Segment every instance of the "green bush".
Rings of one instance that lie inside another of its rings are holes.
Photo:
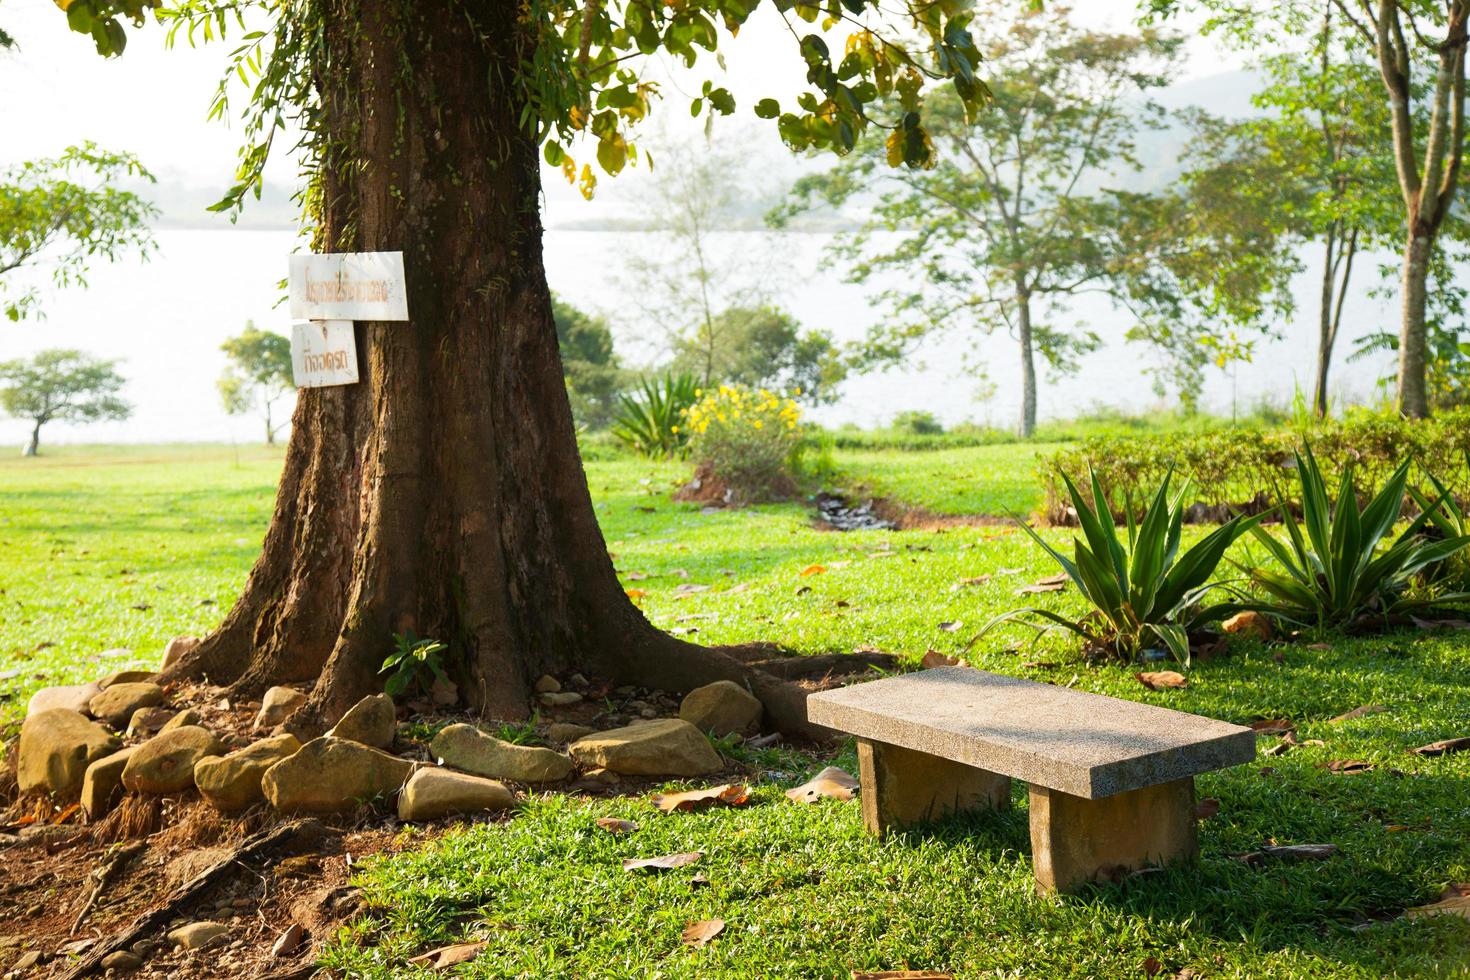
[[[687,442],[687,430],[683,427],[684,415],[700,396],[697,384],[692,375],[667,373],[661,379],[643,379],[634,395],[619,395],[619,411],[611,430],[615,438],[641,455],[656,458],[668,458],[682,453]]]
[[[927,436],[932,435],[939,435],[944,433],[944,427],[937,417],[931,412],[923,410],[910,410],[898,413],[893,420],[892,429],[897,432],[909,435]]]
[[[1272,429],[1239,428],[1151,435],[1146,438],[1093,437],[1044,459],[1039,465],[1045,490],[1044,516],[1050,523],[1069,524],[1077,521],[1062,477],[1079,480],[1095,469],[1108,486],[1111,511],[1121,519],[1129,509],[1136,512],[1167,472],[1176,471],[1196,487],[1195,509],[1186,519],[1219,521],[1233,512],[1258,513],[1275,507],[1278,497],[1300,513],[1301,500],[1282,488],[1292,480],[1295,454],[1310,441],[1328,482],[1336,482],[1351,463],[1357,490],[1382,485],[1405,459],[1414,458],[1441,477],[1462,499],[1470,490],[1470,473],[1464,456],[1470,445],[1470,411],[1449,412],[1431,420],[1413,420],[1363,411],[1340,420],[1307,427]]]
[[[686,413],[690,453],[697,465],[696,478],[707,492],[716,485],[729,502],[746,503],[788,497],[794,490],[798,459],[805,436],[800,423],[800,407],[792,400],[764,389],[753,390],[740,386],[723,385],[706,393]]]

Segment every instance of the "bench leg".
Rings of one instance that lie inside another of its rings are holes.
[[[857,744],[860,772],[862,813],[867,830],[877,835],[912,825],[931,821],[950,814],[977,809],[991,809],[1009,806],[1011,781],[1008,777],[916,751],[859,738]]]
[[[1145,866],[1192,860],[1198,856],[1198,846],[1193,776],[1093,801],[1034,785],[1030,787],[1030,828],[1036,884],[1040,893],[1071,893],[1089,881],[1104,880]]]

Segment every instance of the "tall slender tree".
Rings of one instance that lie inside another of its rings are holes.
[[[243,593],[218,630],[171,671],[252,689],[285,680],[314,680],[309,700],[287,724],[297,732],[320,732],[363,695],[381,687],[377,672],[395,631],[442,639],[461,694],[475,710],[505,718],[525,717],[536,676],[578,667],[621,680],[678,690],[723,677],[748,683],[781,728],[807,728],[801,690],[728,654],[682,642],[653,628],[623,592],[598,528],[575,440],[543,265],[539,200],[543,157],[589,192],[596,184],[593,163],[615,174],[636,151],[632,138],[659,95],[636,62],[659,51],[702,70],[759,6],[758,0],[623,0],[617,3],[528,0],[364,2],[360,0],[185,0],[162,14],[183,37],[242,33],[230,67],[252,75],[240,178],[221,208],[232,208],[260,187],[263,165],[284,125],[301,126],[311,178],[307,198],[315,251],[398,250],[404,252],[410,323],[357,323],[363,383],[304,392],[299,398],[273,520]],[[770,15],[787,19],[808,80],[793,105],[766,98],[754,107],[792,148],[846,151],[869,129],[887,128],[899,165],[926,167],[932,160],[921,114],[923,89],[941,81],[979,112],[984,98],[967,6],[953,0],[908,0],[891,13],[869,0],[825,0],[817,6],[770,4]],[[109,54],[121,50],[125,18],[145,19],[150,0],[70,0],[66,20]],[[710,78],[694,101],[695,112],[734,112],[734,98]],[[901,87],[909,104],[891,115],[879,103]],[[249,17],[268,18],[264,31],[245,33]]]

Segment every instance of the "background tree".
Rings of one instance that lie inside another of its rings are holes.
[[[169,672],[253,690],[284,680],[315,680],[312,694],[287,725],[299,733],[320,732],[362,696],[382,686],[377,673],[395,631],[440,639],[459,690],[473,709],[502,718],[525,717],[535,677],[580,668],[618,681],[678,690],[724,677],[745,683],[765,704],[773,725],[808,731],[801,689],[721,651],[688,644],[653,628],[624,593],[604,545],[580,463],[541,254],[540,167],[543,158],[591,193],[597,179],[583,150],[614,174],[637,153],[631,139],[658,94],[636,61],[659,51],[702,71],[757,7],[755,0],[486,3],[368,3],[357,0],[245,3],[186,0],[168,16],[181,37],[242,33],[229,65],[250,79],[240,174],[221,208],[236,206],[261,186],[264,163],[282,126],[300,126],[315,251],[400,250],[405,254],[409,323],[357,323],[365,383],[305,391],[298,400],[271,527],[245,589],[218,629]],[[932,159],[920,112],[928,81],[943,79],[978,111],[982,95],[966,6],[946,0],[881,7],[869,0],[831,0],[811,7],[768,6],[771,16],[786,17],[807,77],[793,106],[765,98],[754,107],[794,149],[850,149],[867,130],[887,129],[898,163],[924,167]],[[73,0],[65,19],[106,51],[119,51],[123,18],[147,12],[147,0]],[[694,112],[734,112],[734,98],[709,78],[693,101]],[[880,107],[902,86],[907,104],[901,116]],[[264,31],[247,33],[246,17],[266,21]]]
[[[1400,229],[1404,239],[1401,270],[1397,387],[1397,410],[1410,417],[1426,417],[1431,409],[1427,381],[1429,281],[1440,236],[1452,214],[1464,152],[1467,21],[1470,17],[1470,0],[1330,0],[1356,45],[1375,60],[1388,106],[1393,159],[1402,206]],[[1165,14],[1184,6],[1208,9],[1217,16],[1211,26],[1223,25],[1241,35],[1263,36],[1275,29],[1301,36],[1312,31],[1313,18],[1320,15],[1322,0],[1295,0],[1290,3],[1231,0],[1149,0],[1153,11]]]
[[[82,423],[126,419],[131,413],[131,406],[116,395],[126,383],[115,367],[115,361],[98,359],[78,350],[52,349],[39,352],[28,360],[16,360],[0,363],[0,409],[10,416],[32,422],[32,433],[24,455],[33,456],[38,453],[42,426],[53,421]]]
[[[283,335],[258,329],[251,320],[241,334],[226,340],[220,347],[230,361],[217,383],[226,413],[236,415],[257,412],[263,417],[267,445],[274,445],[276,434],[285,422],[276,422],[273,413],[274,405],[282,397],[295,391],[290,340]]]
[[[1004,0],[982,2],[978,43],[984,57],[993,106],[973,116],[957,98],[931,99],[924,121],[935,144],[937,165],[927,170],[887,170],[890,146],[873,138],[830,172],[801,179],[793,191],[793,202],[777,219],[819,201],[835,207],[852,201],[869,210],[862,230],[837,244],[851,281],[862,282],[891,275],[903,283],[883,291],[891,321],[873,331],[868,354],[878,362],[897,360],[923,339],[955,330],[987,332],[1005,328],[1017,341],[1022,398],[1017,431],[1029,436],[1037,421],[1037,355],[1055,370],[1066,371],[1101,342],[1093,332],[1061,324],[1067,298],[1086,292],[1117,293],[1119,264],[1097,244],[1114,209],[1098,204],[1099,183],[1138,171],[1138,133],[1162,126],[1163,110],[1146,96],[1170,80],[1180,39],[1151,30],[1136,34],[1113,34],[1080,28],[1062,5],[1028,12]]]
[[[103,151],[90,142],[69,148],[59,157],[23,163],[0,171],[0,311],[16,322],[37,307],[39,290],[15,286],[15,272],[28,267],[49,267],[55,287],[85,286],[88,265],[99,258],[114,263],[133,251],[146,259],[155,247],[148,224],[159,214],[150,202],[118,185],[130,179],[153,182],[154,178],[132,154]]]
[[[834,401],[849,368],[828,332],[816,330],[803,331],[795,318],[776,307],[764,306],[753,308],[732,307],[721,311],[707,326],[702,325],[675,339],[673,371],[694,374],[705,385],[732,383],[787,392],[798,400],[817,405]]]
[[[618,395],[628,386],[628,372],[622,367],[614,349],[614,337],[604,318],[586,313],[553,296],[553,311],[568,395],[574,417],[578,423],[594,429],[606,428],[618,412]]]

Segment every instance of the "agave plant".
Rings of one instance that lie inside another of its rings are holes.
[[[1303,626],[1351,626],[1378,619],[1387,622],[1445,604],[1470,600],[1470,593],[1457,592],[1431,596],[1409,595],[1415,574],[1464,550],[1470,540],[1461,530],[1434,541],[1422,533],[1451,497],[1446,490],[1436,499],[1423,498],[1420,515],[1408,524],[1386,549],[1379,550],[1402,514],[1411,461],[1404,462],[1365,506],[1360,508],[1352,480],[1353,465],[1345,465],[1335,499],[1329,499],[1325,480],[1310,447],[1295,456],[1303,514],[1299,523],[1285,503],[1277,508],[1287,537],[1284,543],[1259,526],[1251,528],[1254,536],[1274,557],[1279,568],[1256,567],[1247,569],[1250,579],[1271,597],[1268,601],[1250,604],[1250,608]]]
[[[624,394],[619,396],[619,412],[611,427],[613,436],[642,455],[657,458],[670,458],[682,450],[688,438],[682,429],[685,413],[698,399],[698,384],[692,375],[667,373],[662,378],[642,380],[634,397]]]
[[[1004,613],[987,623],[975,640],[1008,621],[1021,621],[1040,631],[1063,628],[1082,636],[1090,648],[1132,660],[1143,647],[1156,644],[1184,665],[1189,663],[1189,633],[1234,606],[1200,607],[1201,598],[1220,584],[1210,581],[1227,548],[1260,519],[1236,516],[1181,554],[1180,549],[1187,484],[1170,497],[1171,471],[1162,481],[1140,521],[1135,523],[1130,507],[1125,542],[1114,523],[1106,495],[1095,473],[1091,475],[1092,497],[1091,505],[1067,476],[1062,476],[1075,508],[1084,537],[1074,539],[1074,557],[1067,558],[1024,522],[1017,523],[1057,562],[1094,609],[1079,621],[1042,608],[1023,608]]]
[[[1435,475],[1426,471],[1425,475],[1435,490],[1434,498],[1414,486],[1408,486],[1408,492],[1422,513],[1429,515],[1425,531],[1428,536],[1446,540],[1458,537],[1470,536],[1470,518],[1451,492]],[[1444,560],[1425,567],[1422,574],[1426,581],[1438,587],[1470,584],[1470,553],[1460,551]],[[1470,470],[1470,453],[1466,453],[1467,470]]]

